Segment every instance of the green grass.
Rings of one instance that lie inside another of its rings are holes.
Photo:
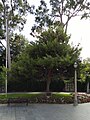
[[[39,97],[43,95],[43,93],[39,92],[34,92],[30,93],[21,93],[23,94],[19,93],[13,94],[15,93],[7,94],[8,95],[4,94],[0,94],[0,99],[4,99],[13,98],[30,98]],[[72,97],[73,96],[69,93],[65,93],[59,92],[60,93],[56,92],[54,93],[52,93],[52,97],[59,97],[57,98],[66,97],[64,98],[68,97]]]
[[[72,94],[70,93],[64,93],[61,92],[57,93],[53,93],[52,96],[55,97],[59,98],[63,97],[67,98],[68,97],[72,97]]]
[[[27,98],[36,97],[42,95],[39,93],[30,93],[32,94],[24,93],[21,94],[19,93],[13,94],[13,93],[11,94],[6,94],[8,95],[4,94],[0,94],[0,99],[4,99],[13,98]]]

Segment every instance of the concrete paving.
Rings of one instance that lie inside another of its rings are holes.
[[[0,105],[0,120],[90,120],[90,103],[86,103],[84,104],[80,104],[77,106],[76,107],[72,105],[66,104],[65,105],[59,104],[29,104],[29,106],[21,105],[22,104],[16,105],[9,105],[11,106],[4,105]]]

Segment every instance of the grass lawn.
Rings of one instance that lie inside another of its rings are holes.
[[[54,93],[53,92],[52,96],[60,98],[63,97],[67,98],[68,97],[72,97],[72,94],[71,93],[61,92],[58,93],[58,92]]]
[[[0,99],[4,99],[13,98],[27,98],[40,97],[41,95],[41,97],[46,94],[42,92],[32,92],[30,93],[8,93],[7,95],[5,94],[0,94]],[[50,96],[55,97],[59,97],[57,98],[66,97],[71,97],[73,96],[69,93],[59,92],[52,92],[52,95]]]

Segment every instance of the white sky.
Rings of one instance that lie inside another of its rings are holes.
[[[70,22],[68,28],[68,34],[71,34],[71,38],[70,41],[73,42],[74,45],[78,45],[76,44],[80,43],[80,45],[82,48],[81,56],[83,59],[87,59],[85,58],[90,57],[90,34],[89,36],[90,32],[89,34],[90,30],[90,20],[81,20],[77,17],[75,18],[73,18]],[[34,18],[32,16],[28,16],[27,19],[27,24],[26,24],[23,32],[21,33],[24,35],[26,35],[24,36],[30,40],[33,40],[33,37],[30,36],[30,30],[34,22]],[[32,4],[36,5],[39,5],[39,1],[41,0],[28,0],[32,6]],[[45,0],[48,1],[50,0]]]
[[[80,20],[80,19],[76,17],[77,18],[74,18],[70,21],[68,29],[68,33],[72,34],[71,35],[71,40],[69,41],[71,41],[75,44],[73,45],[78,45],[76,44],[80,43],[80,45],[82,48],[81,56],[83,59],[87,59],[85,58],[90,57],[90,20],[87,20],[83,19],[85,20]]]

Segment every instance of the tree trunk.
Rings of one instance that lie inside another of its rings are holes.
[[[46,91],[49,92],[50,90],[51,77],[51,70],[49,70],[48,75],[47,82]]]
[[[50,90],[49,89],[51,81],[47,80],[47,87],[46,91],[49,92]]]
[[[89,93],[89,82],[87,82],[87,93]]]

